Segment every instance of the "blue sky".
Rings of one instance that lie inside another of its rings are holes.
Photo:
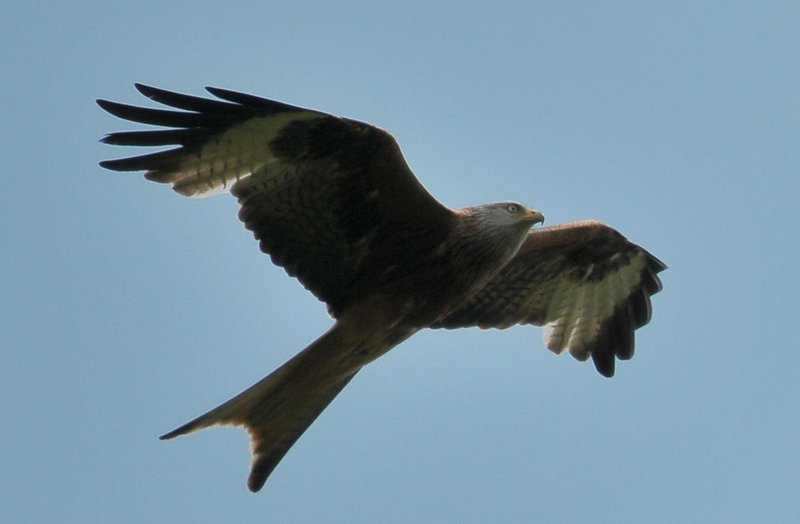
[[[0,370],[0,512],[8,522],[270,521],[274,522],[699,521],[797,521],[800,459],[799,246],[800,8],[793,2],[546,3],[358,2],[164,2],[151,4],[101,2],[11,3],[0,8],[0,61],[3,65],[0,150],[4,183],[0,213],[0,316],[2,359]],[[270,263],[238,221],[233,198],[185,199],[139,175],[104,172],[96,163],[126,152],[97,142],[105,133],[130,128],[94,106],[95,97],[140,104],[136,81],[195,94],[212,85],[249,92],[370,122],[392,131],[415,172],[434,195],[453,208],[509,198],[541,209],[550,224],[593,217],[609,223],[668,263],[651,324],[637,332],[637,354],[608,381],[586,364],[544,350],[539,329],[423,331],[361,372],[287,455],[260,494],[253,495],[244,487],[249,461],[247,437],[240,429],[213,429],[165,443],[156,437],[241,391],[297,352],[331,325],[323,305]]]

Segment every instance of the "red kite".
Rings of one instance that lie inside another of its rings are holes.
[[[185,95],[136,84],[142,95],[176,110],[151,109],[98,100],[103,110],[124,119],[168,128],[112,133],[102,140],[110,145],[179,147],[136,157],[100,162],[102,166],[115,171],[146,171],[146,178],[169,185],[184,196],[203,196],[230,191],[241,204],[239,217],[260,242],[261,250],[326,304],[335,324],[321,337],[255,385],[211,411],[160,438],[168,439],[216,424],[242,425],[251,436],[253,459],[248,488],[257,492],[290,447],[360,369],[423,328],[506,328],[516,324],[543,325],[545,346],[557,353],[567,350],[580,361],[591,357],[599,373],[609,377],[614,374],[615,357],[624,360],[633,357],[635,329],[648,323],[651,315],[650,297],[662,288],[657,274],[667,266],[608,226],[594,220],[532,230],[543,214],[515,202],[492,203],[454,210],[444,206],[428,193],[408,167],[394,138],[388,132],[368,124],[224,89],[207,88],[218,100]]]

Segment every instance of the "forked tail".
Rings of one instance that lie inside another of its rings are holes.
[[[346,365],[349,349],[335,326],[324,335],[272,373],[238,395],[194,420],[160,437],[165,440],[215,425],[242,425],[250,434],[253,459],[247,485],[250,490],[256,493],[262,487],[273,470],[295,442],[360,369],[361,365]]]

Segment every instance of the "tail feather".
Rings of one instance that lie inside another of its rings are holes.
[[[330,386],[323,391],[316,391],[313,399],[309,399],[301,408],[299,406],[284,415],[287,415],[276,423],[273,419],[268,427],[263,424],[247,427],[251,438],[251,448],[253,456],[250,473],[247,484],[249,489],[253,492],[257,492],[262,488],[270,474],[288,451],[302,434],[333,399],[347,384],[355,374]]]
[[[242,425],[250,434],[253,459],[247,487],[254,492],[262,487],[273,470],[295,442],[360,369],[361,365],[337,366],[335,355],[346,353],[348,348],[343,346],[335,327],[275,371],[243,392],[201,416],[160,437],[165,440],[216,425]]]

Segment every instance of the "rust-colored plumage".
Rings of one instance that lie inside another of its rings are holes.
[[[173,149],[100,163],[116,171],[145,171],[147,179],[171,185],[179,194],[196,197],[231,191],[241,204],[240,218],[259,241],[261,249],[321,300],[336,321],[329,331],[257,384],[211,411],[162,437],[166,439],[217,424],[242,425],[251,435],[253,460],[248,486],[256,492],[296,440],[361,368],[423,328],[489,327],[502,328],[527,323],[544,326],[546,346],[557,353],[566,349],[581,361],[592,357],[600,374],[612,376],[616,358],[627,359],[633,355],[634,331],[650,319],[650,296],[662,288],[657,273],[666,268],[660,261],[603,223],[583,222],[530,230],[543,215],[515,202],[494,203],[456,210],[448,209],[429,194],[409,169],[395,140],[386,132],[371,125],[218,88],[207,88],[218,100],[189,96],[137,84],[140,93],[175,110],[151,109],[98,100],[100,106],[117,117],[168,129],[111,133],[103,141],[115,145],[150,146],[178,145]]]

